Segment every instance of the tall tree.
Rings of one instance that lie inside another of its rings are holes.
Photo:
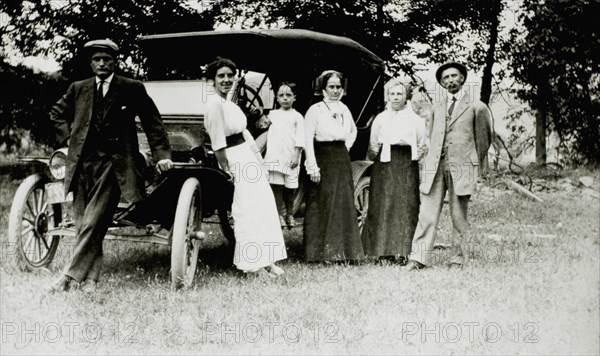
[[[67,80],[73,80],[89,75],[89,61],[77,54],[87,40],[98,38],[112,38],[121,48],[123,69],[134,75],[143,58],[137,48],[136,38],[141,34],[196,30],[209,30],[213,28],[212,14],[208,11],[201,13],[178,2],[156,2],[149,0],[106,0],[102,1],[64,0],[39,0],[35,1],[0,1],[0,13],[11,18],[0,23],[2,33],[0,55],[0,85],[3,94],[0,103],[0,151],[9,151],[19,144],[16,127],[27,129],[37,141],[45,142],[49,123],[47,116],[48,107],[66,90]],[[26,67],[9,65],[5,58],[16,50],[24,56],[35,55],[47,55],[61,62],[63,78],[35,75]]]
[[[137,36],[144,34],[198,30],[211,30],[213,26],[212,16],[208,10],[201,13],[179,1],[156,2],[151,0],[106,0],[102,1],[66,0],[40,0],[36,1],[8,1],[0,3],[0,11],[10,15],[10,21],[3,26],[2,45],[18,48],[24,55],[52,55],[63,65],[63,74],[72,77],[88,75],[87,64],[79,60],[78,51],[87,40],[98,38],[111,38],[122,48],[124,63],[139,65],[142,60],[136,42]]]
[[[538,130],[545,133],[547,128],[556,130],[563,144],[569,144],[579,153],[579,157],[574,157],[576,161],[584,161],[596,164],[600,162],[600,102],[598,98],[598,83],[593,79],[600,74],[600,66],[597,59],[600,55],[600,39],[596,27],[600,10],[600,3],[593,0],[549,1],[525,0],[523,5],[525,10],[522,19],[527,33],[513,33],[513,75],[522,86],[517,92],[518,96],[528,102],[537,112]],[[539,163],[545,163],[545,152],[537,152]]]
[[[496,47],[499,39],[500,25],[500,19],[503,7],[501,0],[491,0],[488,9],[489,9],[486,23],[486,29],[488,41],[485,57],[482,78],[482,85],[480,95],[481,101],[489,105],[489,103],[492,92],[492,87],[493,67],[496,62]]]
[[[390,71],[395,72],[401,70],[408,74],[412,74],[414,63],[404,55],[411,54],[441,62],[454,55],[445,50],[437,51],[456,39],[456,34],[465,30],[465,24],[473,23],[478,30],[482,22],[489,17],[488,1],[480,0],[467,1],[445,0],[432,1],[424,0],[381,0],[377,1],[363,0],[350,1],[342,0],[323,1],[255,0],[231,0],[220,3],[220,12],[215,21],[239,28],[269,27],[276,28],[301,28],[349,37],[366,46],[388,62]],[[412,46],[414,43],[431,44],[424,50],[417,53]],[[459,50],[471,47],[470,43],[454,42]]]
[[[51,123],[48,119],[48,109],[58,96],[66,90],[66,86],[63,80],[41,74],[35,74],[30,69],[20,65],[12,66],[4,61],[0,60],[0,99],[0,153],[10,152],[22,145],[21,139],[28,143],[27,132],[31,133],[40,142],[49,143],[47,134],[52,128]],[[26,131],[16,130],[18,128],[27,130]]]

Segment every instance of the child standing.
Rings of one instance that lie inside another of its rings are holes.
[[[281,226],[291,228],[296,224],[293,215],[294,190],[298,188],[299,170],[299,165],[305,140],[304,117],[292,107],[296,99],[293,83],[284,82],[278,87],[276,98],[280,108],[270,112],[268,116],[270,123],[267,139],[267,149],[265,157],[265,163],[269,171],[269,182],[273,190],[279,214]]]

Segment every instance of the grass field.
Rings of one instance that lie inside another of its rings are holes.
[[[0,175],[0,241],[2,245],[0,271],[0,311],[1,331],[0,350],[2,354],[338,354],[600,354],[600,264],[599,260],[600,208],[598,199],[583,194],[581,189],[535,192],[545,203],[533,202],[509,190],[483,188],[470,204],[470,221],[474,229],[473,238],[465,243],[468,261],[462,270],[448,269],[439,264],[428,270],[417,272],[406,272],[389,263],[339,264],[327,265],[302,263],[302,236],[300,227],[285,233],[289,259],[281,264],[287,273],[279,279],[247,279],[235,271],[228,260],[225,241],[213,226],[207,227],[209,238],[203,249],[194,288],[172,292],[169,281],[170,248],[162,246],[121,242],[105,242],[105,272],[99,292],[93,295],[77,292],[49,295],[42,289],[58,276],[73,245],[71,240],[62,241],[55,262],[45,271],[21,272],[10,263],[14,257],[6,235],[8,213],[17,183]],[[579,175],[592,175],[598,185],[599,171],[571,171],[542,177],[555,181],[565,175],[576,181]],[[447,237],[451,227],[445,207],[439,232],[442,243]]]

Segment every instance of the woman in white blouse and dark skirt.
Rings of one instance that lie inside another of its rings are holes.
[[[356,210],[354,206],[352,173],[349,152],[355,140],[357,132],[353,118],[347,106],[340,101],[344,93],[344,78],[341,72],[331,70],[323,72],[317,79],[315,87],[323,96],[323,100],[311,106],[305,116],[306,143],[305,148],[306,159],[305,166],[311,181],[308,188],[304,228],[305,259],[312,262],[355,261],[364,258],[363,248],[358,229]]]
[[[236,79],[237,67],[233,61],[223,58],[219,58],[207,65],[207,78],[214,83],[214,95],[207,95],[207,107],[205,115],[204,124],[220,167],[231,174],[234,180],[234,191],[232,213],[236,243],[234,254],[234,263],[237,268],[247,273],[258,273],[264,275],[280,275],[284,271],[274,263],[286,258],[286,250],[273,194],[268,182],[267,172],[261,155],[253,138],[246,128],[247,120],[241,109],[227,97]]]
[[[378,115],[374,120],[371,129],[369,151],[369,157],[374,158],[370,185],[369,208],[362,232],[362,239],[366,255],[370,258],[387,258],[403,265],[411,251],[412,239],[418,221],[419,203],[419,170],[418,161],[427,150],[424,120],[415,113],[407,102],[410,97],[410,87],[393,78],[384,87],[386,110]]]

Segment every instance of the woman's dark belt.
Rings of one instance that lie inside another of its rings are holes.
[[[228,148],[236,146],[244,143],[245,141],[243,137],[243,133],[238,133],[226,137],[226,143]]]

